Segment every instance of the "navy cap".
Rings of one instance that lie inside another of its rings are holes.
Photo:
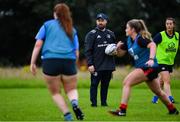
[[[96,19],[100,19],[100,18],[108,21],[108,16],[103,13],[99,13],[96,18]]]

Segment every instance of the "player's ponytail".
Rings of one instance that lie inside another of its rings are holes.
[[[72,41],[73,39],[73,22],[71,17],[71,13],[68,6],[66,4],[62,3],[59,4],[58,4],[54,7],[54,11],[56,15],[58,20],[59,20],[67,35]]]
[[[140,22],[141,28],[140,33],[142,37],[148,39],[152,41],[151,33],[149,32],[143,20],[139,19],[139,24]]]
[[[135,29],[136,33],[140,33],[142,37],[148,39],[148,40],[152,40],[151,34],[148,30],[143,20],[139,19],[133,19],[129,21],[127,22],[129,23],[127,23],[130,27]]]

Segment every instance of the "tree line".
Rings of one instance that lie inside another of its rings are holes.
[[[103,0],[99,1],[95,0],[0,0],[0,63],[1,66],[18,66],[25,65],[29,64],[33,47],[35,42],[34,38],[39,29],[43,23],[45,21],[53,18],[52,14],[54,5],[57,3],[63,2],[67,4],[70,8],[72,13],[73,21],[74,25],[78,32],[79,39],[80,45],[80,58],[84,58],[84,38],[87,32],[95,27],[95,18],[97,14],[101,12],[106,13],[109,17],[108,28],[115,32],[117,40],[125,40],[125,26],[127,21],[134,18],[143,19],[146,23],[150,32],[151,32],[153,36],[157,33],[163,30],[165,26],[164,24],[165,18],[170,16],[175,18],[177,23],[176,26],[176,30],[179,31],[180,19],[179,13],[180,11],[180,0],[142,0]],[[121,59],[117,58],[117,64],[128,64],[131,60],[130,56],[126,56]],[[176,58],[176,65],[180,65],[180,55],[179,52]]]

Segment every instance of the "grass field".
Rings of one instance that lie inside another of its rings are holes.
[[[49,93],[45,86],[41,75],[41,71],[39,69],[37,76],[33,77],[30,73],[27,66],[22,68],[0,68],[0,121],[62,121],[63,117],[62,113],[58,110],[56,106],[53,102]],[[176,116],[171,116],[167,114],[166,107],[160,102],[157,104],[152,104],[151,101],[152,95],[153,95],[144,83],[133,88],[130,101],[129,100],[127,115],[126,117],[118,117],[112,116],[108,114],[108,110],[114,109],[118,107],[120,101],[122,84],[122,80],[129,71],[132,70],[130,67],[125,67],[121,68],[118,68],[116,72],[114,72],[114,77],[110,84],[109,92],[108,97],[108,107],[101,107],[100,105],[96,108],[90,107],[89,94],[89,84],[90,84],[88,72],[79,72],[78,74],[79,84],[78,82],[79,98],[79,103],[83,110],[85,114],[85,121],[180,121],[180,115]],[[180,102],[180,81],[179,70],[177,70],[171,75],[173,76],[172,87],[172,91],[176,101]],[[180,104],[177,103],[176,106],[180,111]],[[98,101],[100,101],[99,98],[98,96]]]

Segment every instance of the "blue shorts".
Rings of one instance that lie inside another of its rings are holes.
[[[47,75],[53,76],[57,76],[61,74],[66,75],[73,75],[77,74],[76,61],[77,60],[71,59],[63,59],[54,58],[50,59],[43,59],[42,61],[42,65],[43,73]]]

